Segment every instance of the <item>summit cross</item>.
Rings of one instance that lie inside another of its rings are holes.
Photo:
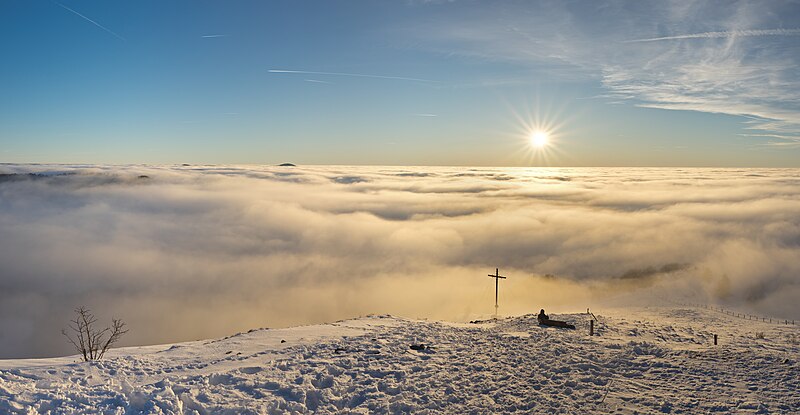
[[[490,277],[495,278],[496,283],[495,296],[495,315],[497,315],[498,305],[498,299],[499,283],[499,279],[506,279],[505,275],[504,277],[499,275],[499,270],[497,267],[494,275],[490,274],[487,275]]]

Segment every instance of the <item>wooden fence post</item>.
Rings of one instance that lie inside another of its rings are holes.
[[[717,334],[714,334],[714,345],[716,346],[718,343],[718,338]]]
[[[590,326],[589,335],[592,336],[593,336],[594,332],[594,320],[590,320]]]

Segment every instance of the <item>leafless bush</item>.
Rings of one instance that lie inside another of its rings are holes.
[[[764,332],[756,332],[755,334],[755,338],[761,340],[762,340],[766,337],[765,336]]]
[[[121,338],[128,330],[124,329],[125,323],[118,319],[112,319],[112,326],[101,329],[95,328],[96,318],[86,307],[81,306],[75,310],[77,315],[75,319],[70,322],[69,331],[63,328],[62,333],[82,356],[84,361],[89,361],[102,359],[107,350]]]

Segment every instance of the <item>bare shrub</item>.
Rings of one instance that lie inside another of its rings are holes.
[[[755,335],[755,339],[763,340],[765,337],[765,336],[764,332],[756,332]]]
[[[84,361],[89,361],[102,359],[107,350],[121,338],[128,330],[124,329],[125,323],[118,319],[112,319],[112,326],[101,329],[95,328],[96,318],[86,307],[81,306],[75,310],[77,316],[72,320],[68,330],[63,328],[62,333],[76,349],[81,355]]]

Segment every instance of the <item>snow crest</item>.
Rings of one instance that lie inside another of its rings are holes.
[[[533,314],[471,324],[418,321],[385,316],[375,316],[324,325],[275,330],[255,330],[218,340],[117,350],[104,362],[64,363],[64,359],[0,361],[0,414],[199,414],[380,413],[800,413],[797,328],[726,318],[707,311],[673,307],[612,311],[599,316],[595,337],[588,337],[588,317],[584,314],[554,316],[576,324],[577,330],[540,327]],[[720,346],[712,345],[713,332],[720,335]]]

